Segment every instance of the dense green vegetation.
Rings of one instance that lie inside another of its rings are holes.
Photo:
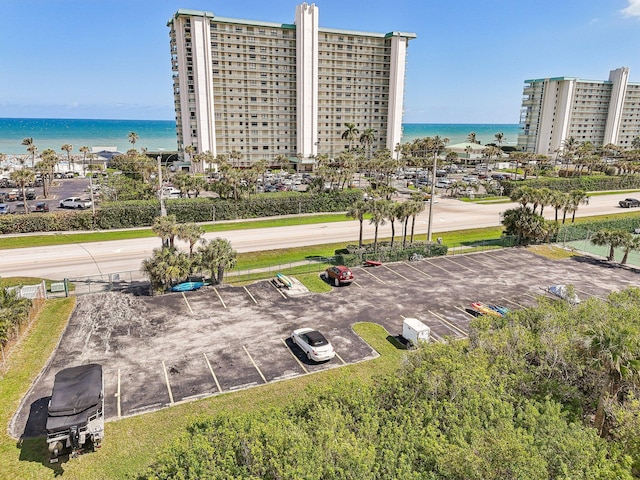
[[[548,188],[558,192],[569,192],[573,190],[598,191],[640,189],[640,175],[623,175],[615,176],[593,175],[579,176],[565,178],[555,177],[546,177],[530,178],[524,181],[502,181],[501,184],[504,188],[504,194],[508,196],[516,189],[523,186],[527,186],[533,188]]]
[[[640,289],[611,294],[607,301],[592,299],[576,308],[560,302],[542,302],[539,308],[513,312],[505,318],[478,318],[472,322],[470,341],[428,345],[410,354],[398,374],[381,376],[375,383],[341,380],[328,385],[309,386],[305,396],[285,404],[248,412],[216,415],[193,422],[149,471],[146,478],[253,478],[462,479],[629,479],[640,476],[639,424],[640,403],[634,399],[640,385]]]
[[[193,222],[205,222],[323,212],[344,212],[354,203],[362,198],[362,190],[341,190],[327,193],[312,194],[291,192],[284,194],[267,194],[236,199],[193,198],[189,199],[174,199],[165,201],[167,214],[175,215],[180,223]],[[129,200],[103,203],[94,216],[91,211],[59,212],[37,215],[7,215],[0,217],[0,233],[22,233],[85,230],[99,229],[104,230],[139,227],[152,225],[160,210],[159,200]]]

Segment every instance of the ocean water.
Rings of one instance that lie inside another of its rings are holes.
[[[175,121],[114,120],[50,119],[0,118],[0,153],[11,155],[27,155],[25,146],[21,145],[23,138],[32,137],[39,152],[49,148],[63,154],[60,147],[65,144],[73,145],[72,154],[79,154],[79,146],[95,147],[116,147],[120,151],[124,152],[131,148],[128,138],[129,132],[136,132],[139,138],[135,145],[138,149],[143,147],[151,151],[175,151],[177,147]],[[470,132],[475,132],[478,140],[483,144],[493,142],[495,133],[504,133],[504,145],[513,145],[517,144],[518,124],[424,124],[408,123],[403,125],[403,143],[422,137],[439,135],[450,140],[450,144],[464,142]]]

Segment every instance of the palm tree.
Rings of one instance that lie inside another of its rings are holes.
[[[32,163],[31,167],[34,168],[35,164],[35,154],[37,151],[37,146],[36,148],[34,142],[33,138],[29,137],[23,139],[21,145],[23,145],[27,147],[27,152],[32,155]]]
[[[621,265],[625,265],[627,262],[629,253],[632,251],[640,251],[640,235],[634,235],[628,232],[623,232],[622,237],[622,245],[624,254],[621,260]]]
[[[402,214],[402,204],[398,202],[391,202],[389,206],[387,214],[387,218],[391,225],[392,234],[390,247],[393,248],[394,244],[395,236],[395,221],[400,219],[399,218]]]
[[[369,205],[365,200],[360,200],[351,205],[346,214],[347,217],[357,219],[360,225],[359,228],[359,247],[362,247],[363,241],[363,227],[364,215],[368,213],[369,209]]]
[[[575,221],[575,214],[577,210],[579,205],[588,205],[589,201],[589,198],[584,190],[574,190],[568,193],[571,200],[572,222],[573,224]]]
[[[411,216],[412,220],[411,230],[410,243],[412,244],[414,240],[415,220],[417,216],[425,210],[425,205],[423,201],[419,200],[413,200],[408,202],[407,203],[407,207],[409,211],[409,215]],[[431,193],[432,196],[430,200],[430,207],[432,206],[433,196],[433,190]]]
[[[198,253],[199,263],[202,268],[209,271],[211,280],[217,283],[223,283],[224,271],[235,267],[237,260],[237,252],[233,249],[229,240],[218,237],[206,243],[202,246],[198,248]]]
[[[33,171],[26,168],[22,168],[22,169],[11,172],[10,177],[14,182],[19,185],[22,191],[22,195],[24,211],[25,214],[29,212],[28,204],[26,194],[26,185],[32,184],[35,179],[35,174]]]
[[[538,200],[541,207],[540,211],[540,215],[543,217],[544,207],[551,204],[553,197],[554,191],[546,187],[544,187],[538,190],[537,195]]]
[[[567,201],[567,194],[565,193],[553,190],[549,202],[550,206],[554,207],[555,211],[555,219],[556,225],[558,222],[558,214],[559,210],[563,208],[563,207]]]
[[[605,405],[608,398],[616,398],[622,386],[622,381],[626,378],[630,378],[640,374],[640,361],[636,331],[629,327],[614,326],[607,322],[601,322],[586,332],[585,349],[593,364],[601,369],[605,376],[605,381],[599,397],[594,422],[599,434],[604,437],[608,433],[605,428]]]
[[[135,148],[135,144],[139,138],[139,137],[137,133],[132,131],[128,135],[128,141],[132,144],[132,148]]]
[[[359,141],[367,151],[369,160],[371,157],[371,147],[375,141],[376,137],[377,131],[371,128],[367,128],[359,137]]]
[[[66,144],[62,145],[61,150],[66,151],[67,155],[67,159],[69,164],[70,171],[74,172],[74,166],[71,157],[70,153],[73,149],[73,145],[69,144]]]
[[[83,176],[87,175],[86,174],[86,156],[90,151],[89,147],[85,146],[81,146],[79,149],[80,153],[84,154],[83,155]]]
[[[385,200],[374,200],[371,204],[369,209],[369,213],[371,214],[370,224],[373,224],[375,226],[374,237],[374,252],[377,252],[378,232],[379,226],[385,224],[389,208],[389,201]]]
[[[617,231],[601,230],[594,233],[590,240],[593,245],[600,246],[609,246],[610,249],[607,257],[607,261],[613,261],[615,253],[615,248],[620,247],[624,241],[624,237],[621,232]]]
[[[640,136],[636,136],[632,141],[631,145],[633,149],[640,150]]]
[[[189,160],[193,162],[194,159],[194,155],[197,151],[195,146],[191,145],[187,145],[184,149],[185,153],[189,155]],[[197,160],[196,159],[196,164],[200,162],[203,159],[201,158]],[[195,168],[194,170],[194,175],[195,173]]]
[[[174,283],[184,280],[190,273],[192,265],[190,260],[184,252],[177,251],[173,248],[168,247],[164,247],[160,249],[154,249],[152,257],[144,260],[141,265],[141,271],[148,276],[155,290],[163,290],[168,286]]]
[[[470,143],[477,144],[481,143],[477,140],[477,136],[475,132],[470,132],[467,137],[467,142]]]
[[[497,133],[494,135],[496,143],[499,146],[497,147],[501,147],[505,139],[504,133],[500,132],[501,133]]]
[[[349,141],[349,150],[352,150],[352,145],[356,138],[359,133],[359,131],[354,123],[345,123],[346,130],[342,134],[341,139]]]
[[[193,249],[196,243],[201,240],[203,235],[205,232],[203,227],[197,224],[191,223],[186,223],[177,225],[176,232],[176,237],[181,240],[187,241],[189,244],[189,257],[192,258],[193,256]]]
[[[469,161],[471,157],[470,156],[473,151],[473,149],[470,145],[466,145],[468,146],[465,146],[464,150],[467,155],[467,156],[465,159],[465,166],[468,166],[468,161]]]
[[[161,238],[163,247],[174,248],[175,237],[177,236],[180,226],[177,224],[176,215],[168,215],[166,216],[156,217],[156,218],[152,227],[152,231]]]

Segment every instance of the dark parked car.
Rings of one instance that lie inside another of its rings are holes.
[[[628,198],[619,202],[620,207],[624,208],[639,207],[640,207],[640,200],[633,198]]]
[[[5,215],[10,213],[10,210],[8,205],[4,203],[0,203],[0,215]]]
[[[33,207],[33,212],[49,212],[49,206],[47,203],[43,202],[37,202]]]
[[[335,286],[338,286],[342,284],[350,284],[354,279],[354,275],[348,267],[340,265],[341,266],[334,266],[327,268],[325,273],[325,277],[328,281],[332,281]]]

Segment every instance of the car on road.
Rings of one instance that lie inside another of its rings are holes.
[[[8,205],[4,203],[0,203],[0,215],[5,215],[10,213],[10,210]]]
[[[348,267],[341,265],[328,267],[325,273],[325,278],[329,281],[333,281],[333,283],[336,287],[342,284],[349,284],[355,279],[354,275]]]
[[[60,202],[60,208],[86,209],[91,207],[92,203],[90,200],[82,199],[79,197],[68,197]]]
[[[471,183],[477,183],[478,181],[478,177],[474,175],[464,175],[461,180],[464,182]]]
[[[301,328],[294,331],[291,337],[292,341],[301,348],[309,360],[319,362],[331,360],[335,355],[335,350],[329,341],[325,338],[323,334],[318,331],[311,328]]]
[[[640,200],[633,198],[626,198],[628,199],[621,200],[619,203],[620,207],[625,208],[640,207]]]
[[[34,212],[49,212],[49,205],[45,202],[37,202],[32,208],[33,213]]]
[[[453,182],[451,180],[447,179],[441,179],[434,185],[438,188],[442,188],[446,189],[450,188]]]

